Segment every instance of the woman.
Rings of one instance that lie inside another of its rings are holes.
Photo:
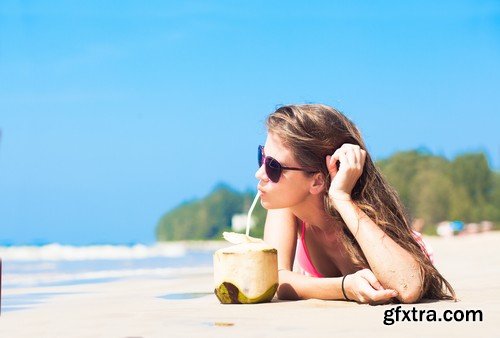
[[[440,299],[455,299],[455,294],[451,286],[434,267],[420,238],[412,231],[396,192],[387,183],[375,166],[355,125],[341,113],[331,107],[317,104],[283,106],[267,117],[268,136],[264,147],[259,147],[259,161],[260,167],[256,173],[262,204],[268,211],[265,227],[264,240],[278,249],[279,284],[278,295],[279,299],[343,299],[365,303],[380,304],[398,300],[404,303],[418,302],[421,298]]]

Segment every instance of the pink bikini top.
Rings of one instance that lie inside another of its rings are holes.
[[[321,278],[324,277],[322,274],[317,271],[313,264],[308,250],[306,245],[305,238],[305,231],[306,227],[304,222],[301,222],[300,236],[299,240],[297,244],[296,257],[297,262],[303,271],[304,270],[309,276]],[[434,257],[432,249],[428,244],[423,241],[422,235],[418,232],[413,230],[413,236],[421,248],[424,253],[425,253],[432,263],[434,263]]]
[[[320,277],[318,278],[325,277],[317,271],[313,264],[308,251],[305,240],[305,223],[301,221],[301,230],[300,228],[301,233],[300,238],[297,244],[296,258],[301,268],[310,275],[314,277]]]

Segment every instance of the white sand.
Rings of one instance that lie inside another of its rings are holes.
[[[426,337],[500,337],[497,328],[500,321],[500,257],[498,248],[500,244],[500,232],[445,239],[427,238],[435,250],[438,267],[456,289],[461,301],[456,303],[445,301],[402,306],[406,310],[416,309],[435,310],[439,317],[446,310],[483,310],[483,322],[445,322],[411,321],[397,322],[390,326],[383,325],[384,312],[396,305],[377,306],[361,305],[349,302],[312,300],[249,305],[221,305],[213,294],[212,275],[208,272],[181,276],[176,279],[136,279],[96,284],[16,289],[5,290],[4,295],[43,293],[59,293],[28,309],[2,313],[0,320],[0,338],[45,337],[220,337]],[[207,293],[199,298],[179,300],[168,300],[160,297],[168,293]]]

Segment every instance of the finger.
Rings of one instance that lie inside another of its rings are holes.
[[[371,270],[367,269],[363,269],[365,270],[362,270],[362,275],[375,290],[384,290],[383,286],[380,283],[377,279],[376,277]]]
[[[340,169],[345,167],[349,165],[349,163],[346,157],[345,153],[345,149],[342,149],[342,147],[338,149],[337,149],[332,156],[331,161],[331,166],[335,166],[335,173]],[[337,167],[337,162],[340,162],[338,169]]]
[[[336,149],[333,154],[332,156],[338,160],[339,159],[339,155],[344,151],[344,148],[343,150],[341,146],[340,148]]]
[[[346,149],[349,148],[357,146],[356,144],[346,143],[344,143],[340,148]]]
[[[335,157],[331,155],[327,155],[326,158],[326,165],[329,172],[332,177],[336,174],[338,170],[337,167],[336,162],[339,160]]]
[[[355,157],[356,161],[356,165],[358,168],[361,164],[361,150],[359,146],[355,146],[354,148],[353,146],[353,150]]]
[[[352,148],[347,148],[345,153],[346,153],[347,158],[349,159],[349,163],[354,167],[356,166],[358,162],[356,157],[355,150],[351,147]]]
[[[372,305],[380,305],[393,303],[395,302],[395,298],[392,298],[388,300],[387,299],[378,301],[370,301],[369,304]]]
[[[351,167],[351,163],[352,163],[349,159],[347,155],[344,151],[340,151],[338,157],[339,155],[340,164],[339,169],[350,167]],[[345,164],[344,165],[344,166],[341,165]]]
[[[360,150],[361,159],[360,157],[361,162],[360,163],[363,169],[366,160],[367,152],[365,150],[361,149]]]
[[[352,148],[356,157],[356,163],[358,166],[362,166],[363,163],[362,158],[362,150],[360,146],[358,145],[354,145]]]
[[[381,302],[382,303],[390,301],[393,298],[397,296],[397,292],[393,290],[373,290],[367,291],[367,295],[370,299],[370,303],[372,302],[377,303]]]

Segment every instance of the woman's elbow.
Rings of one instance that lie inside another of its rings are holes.
[[[409,271],[402,275],[400,281],[396,287],[396,291],[398,292],[398,300],[404,303],[415,303],[419,301],[422,297],[423,293],[423,280],[421,270],[420,272],[417,265],[413,265]]]
[[[421,299],[422,295],[422,285],[420,283],[410,286],[406,284],[399,290],[397,290],[398,294],[398,300],[402,302],[407,304],[414,303],[418,302]]]

